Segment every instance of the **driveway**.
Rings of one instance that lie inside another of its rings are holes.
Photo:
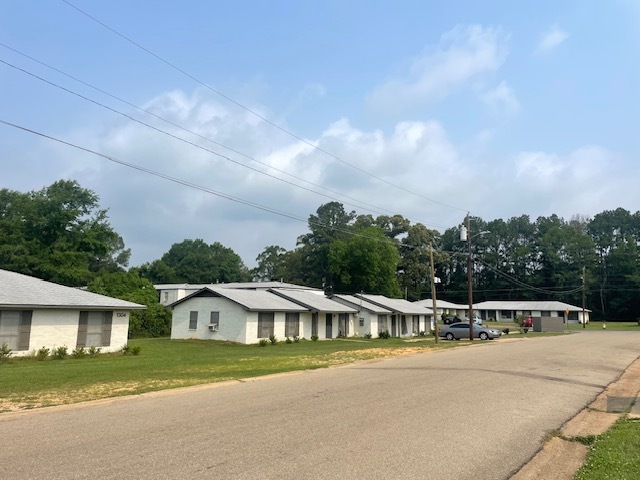
[[[564,336],[474,343],[469,347],[321,370],[151,394],[15,414],[0,415],[0,463],[7,478],[68,479],[176,478],[263,479],[506,479],[538,451],[549,434],[575,415],[640,355],[640,335],[633,332],[582,332]]]

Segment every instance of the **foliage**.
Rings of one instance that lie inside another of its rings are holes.
[[[87,352],[85,351],[84,347],[76,347],[72,352],[72,356],[77,359],[83,358],[85,357]]]
[[[35,356],[37,360],[42,361],[46,359],[47,359],[50,354],[50,349],[44,346],[37,350],[37,351]]]
[[[101,352],[101,348],[93,346],[90,346],[88,350],[88,355],[91,357],[93,357],[97,355]]]
[[[3,362],[7,360],[12,354],[12,350],[9,346],[8,344],[3,342],[1,346],[0,347],[0,362]]]
[[[261,347],[265,347],[269,345],[269,340],[263,338],[259,340],[259,346]]]
[[[299,343],[300,341],[300,337],[296,335],[296,336],[293,337],[294,344],[295,343]]]
[[[59,346],[53,350],[52,355],[55,360],[62,360],[68,357],[68,347],[66,346]]]
[[[278,340],[276,336],[272,334],[269,337],[269,342],[273,345],[277,344],[278,342]]]
[[[370,339],[372,338],[372,334],[369,332],[368,332],[364,334],[364,338],[366,339]]]
[[[312,341],[314,342],[318,341],[319,338],[318,335],[312,335],[311,338]]]
[[[240,258],[232,249],[225,247],[218,242],[209,245],[201,239],[192,240],[187,239],[179,243],[173,244],[169,250],[158,260],[140,267],[140,274],[154,283],[187,283],[196,284],[242,282],[249,281],[250,277],[249,271]]]
[[[83,188],[75,181],[61,180],[41,190],[23,193],[6,189],[0,190],[0,268],[11,270],[69,286],[85,286],[97,273],[122,270],[128,263],[130,251],[124,248],[123,240],[112,228],[108,222],[107,211],[99,207],[99,197],[93,192]]]
[[[379,332],[378,337],[378,338],[383,339],[387,339],[391,338],[390,332],[387,330]]]
[[[154,337],[169,336],[171,329],[171,312],[159,303],[157,293],[152,283],[147,279],[141,277],[135,268],[128,272],[118,272],[102,274],[89,283],[87,289],[92,292],[117,298],[147,306],[146,310],[134,310],[130,312],[129,325],[129,338],[146,337]]]
[[[279,246],[273,245],[265,248],[263,252],[256,257],[257,267],[251,270],[251,276],[253,280],[260,281],[274,281],[281,280],[288,276],[286,270],[287,253],[285,249]]]
[[[294,342],[293,341],[290,337],[286,337],[285,342],[286,344],[290,344]]]

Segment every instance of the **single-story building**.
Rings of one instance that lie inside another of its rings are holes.
[[[53,350],[58,347],[65,346],[70,350],[80,347],[99,347],[102,352],[110,352],[118,350],[128,342],[129,311],[147,308],[145,306],[49,282],[33,277],[5,270],[0,270],[0,345],[7,344],[12,351],[12,355],[24,356],[43,347]]]
[[[240,290],[267,290],[273,288],[283,288],[313,291],[323,294],[322,290],[282,282],[272,281],[267,282],[237,282],[213,284],[191,284],[187,283],[177,284],[160,284],[154,285],[159,297],[159,303],[165,306],[172,304],[181,299],[206,287],[215,288],[228,288]]]
[[[354,331],[359,336],[363,337],[370,333],[373,337],[377,337],[379,333],[389,330],[389,318],[393,311],[352,295],[338,294],[333,294],[330,298],[335,301],[358,310],[353,316],[357,317],[357,322],[354,322]]]
[[[436,297],[436,306],[438,318],[440,318],[443,313],[447,316],[456,316],[462,319],[468,316],[468,305],[457,304],[449,301],[441,300]],[[432,310],[433,302],[432,298],[428,298],[414,302],[412,303],[426,307]]]
[[[583,308],[562,302],[556,301],[487,301],[474,304],[474,312],[478,312],[483,320],[509,321],[513,321],[517,315],[531,316],[533,321],[544,318],[562,318],[564,323],[589,323],[590,310],[585,309],[583,317]]]
[[[394,337],[401,337],[417,335],[422,331],[428,332],[434,329],[433,318],[433,312],[431,308],[421,306],[403,299],[394,299],[386,297],[382,295],[362,294],[355,294],[354,297],[362,299],[391,311],[390,320],[387,330]]]

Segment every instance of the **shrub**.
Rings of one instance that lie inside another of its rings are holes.
[[[290,339],[292,338],[286,337],[285,342],[286,344],[290,344],[294,342]]]
[[[7,343],[3,343],[0,347],[0,362],[2,362],[6,361],[10,357],[12,353],[12,349],[10,349]]]
[[[40,361],[44,361],[49,355],[51,351],[50,350],[50,349],[44,346],[37,350],[37,351],[35,355],[35,358]]]
[[[128,343],[126,343],[121,347],[120,352],[124,355],[125,355],[129,354],[130,350]]]
[[[269,340],[272,345],[274,345],[278,343],[278,341],[276,336],[272,334],[272,335],[269,336]]]
[[[370,339],[372,338],[372,334],[370,333],[365,333],[364,336],[365,339]]]
[[[385,339],[389,339],[391,336],[388,330],[383,331],[379,332],[378,338]]]
[[[142,347],[139,345],[132,345],[130,349],[130,353],[135,356],[139,355]]]
[[[66,358],[68,355],[68,347],[66,346],[61,346],[54,349],[52,354],[54,359],[58,360],[62,360]]]
[[[501,331],[506,335],[508,335],[510,331],[510,329],[509,328],[505,328]]]
[[[341,332],[339,332],[336,338],[342,339],[346,339],[346,334],[345,334]]]
[[[312,335],[311,338],[311,340],[315,342],[316,340],[317,342],[319,338],[318,335]]]
[[[296,343],[299,343],[300,341],[300,337],[296,335],[296,336],[293,337],[293,341]]]
[[[101,349],[101,348],[93,346],[92,346],[88,348],[88,353],[90,357],[93,357],[100,353]]]
[[[420,337],[424,337],[426,336],[426,332],[424,331],[420,331],[419,334]]]
[[[259,340],[259,346],[262,347],[267,347],[265,346],[269,345],[269,340],[263,338]]]
[[[84,358],[86,354],[85,349],[82,347],[76,347],[72,352],[72,356],[75,358]]]
[[[522,332],[526,334],[527,332],[528,334],[529,328],[525,327],[522,329],[524,331]]]

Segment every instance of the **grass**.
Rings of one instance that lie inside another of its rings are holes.
[[[577,473],[575,477],[576,480],[633,480],[640,479],[640,420],[635,419],[621,418],[612,428],[602,435],[598,436],[591,445],[585,464]]]
[[[617,331],[636,331],[640,332],[640,325],[636,322],[622,322],[612,321],[605,323],[606,327],[606,330]],[[576,330],[603,330],[603,321],[592,321],[586,324],[586,328],[583,328],[582,324],[569,324],[566,328],[571,331]]]
[[[377,339],[352,339],[314,342],[306,341],[289,344],[282,342],[274,346],[241,345],[225,342],[192,340],[142,339],[131,341],[129,345],[141,345],[140,355],[105,354],[77,359],[37,361],[33,358],[13,358],[0,365],[2,384],[0,391],[0,412],[77,402],[179,387],[253,377],[282,372],[320,368],[363,360],[424,351],[436,348],[449,348],[467,342],[441,342],[436,346],[433,337],[418,337],[411,340],[395,338],[385,340]]]

